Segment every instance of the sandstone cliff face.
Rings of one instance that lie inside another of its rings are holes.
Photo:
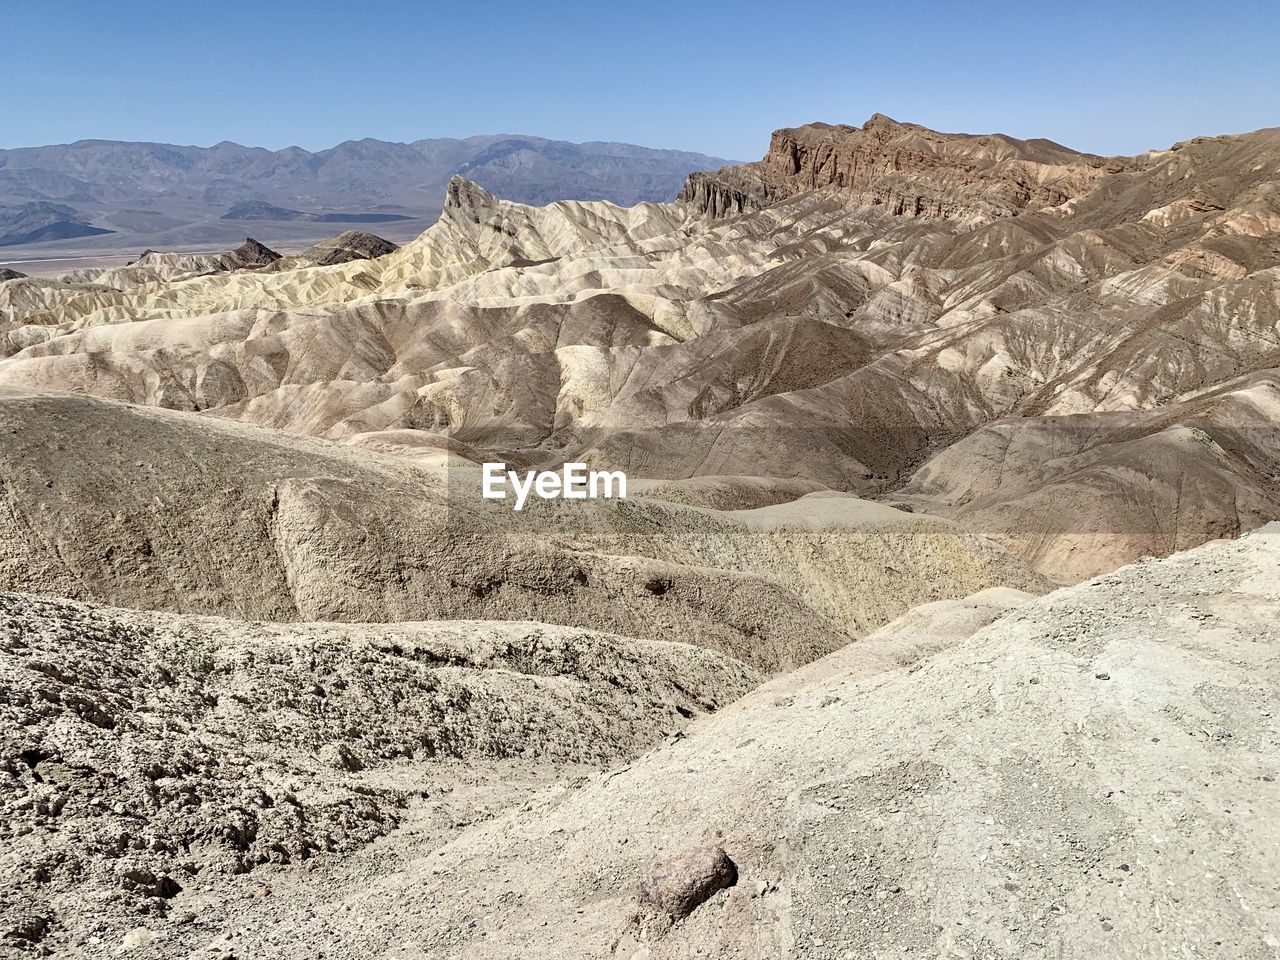
[[[727,171],[741,168],[726,168],[718,173],[695,172],[690,174],[678,199],[691,204],[712,217],[724,217],[759,209],[760,205],[757,198],[747,189],[740,189],[732,184],[729,177],[723,176]]]
[[[1055,206],[1083,193],[1099,176],[1124,170],[1126,161],[1081,154],[1047,140],[1022,141],[1000,135],[975,136],[941,133],[876,114],[861,127],[818,123],[775,131],[765,157],[757,162],[691,175],[679,199],[716,218],[761,208],[788,197],[819,188],[835,188],[856,204],[882,207],[893,215],[979,222],[1015,215],[1025,210]]]

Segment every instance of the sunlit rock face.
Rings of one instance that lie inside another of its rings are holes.
[[[308,256],[279,259],[252,246],[194,264],[151,252],[133,267],[66,282],[20,278],[0,283],[0,385],[78,392],[230,418],[347,443],[411,431],[463,445],[481,459],[512,459],[533,467],[575,459],[657,480],[739,475],[803,481],[948,517],[1000,537],[1051,575],[1069,579],[1248,528],[1275,514],[1274,370],[1280,357],[1280,132],[1198,139],[1133,158],[1094,158],[1044,140],[943,134],[876,115],[860,128],[817,124],[777,132],[763,161],[692,176],[679,202],[620,207],[605,202],[511,203],[458,176],[448,184],[441,220],[403,248],[348,233]],[[1066,537],[1111,536],[1107,549],[1068,547]]]

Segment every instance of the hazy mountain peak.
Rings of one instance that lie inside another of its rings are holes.
[[[16,242],[114,231],[110,247],[127,253],[147,246],[163,249],[219,246],[238,240],[236,227],[215,221],[243,219],[280,223],[275,227],[255,227],[269,242],[299,248],[331,234],[331,229],[305,226],[309,223],[357,224],[411,219],[393,238],[408,241],[439,215],[451,175],[462,172],[472,181],[516,201],[543,204],[562,199],[603,199],[624,205],[671,199],[691,171],[724,166],[725,160],[704,155],[612,143],[580,144],[531,136],[503,134],[399,143],[367,137],[348,140],[324,150],[310,151],[295,146],[273,151],[225,140],[208,148],[151,143],[92,141],[0,151],[0,204],[58,203],[73,210],[59,222],[83,223],[88,230],[22,231]],[[108,250],[108,241],[97,241],[92,250]]]

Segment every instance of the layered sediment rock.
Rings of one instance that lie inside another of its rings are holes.
[[[714,174],[697,173],[691,176],[679,198],[715,217],[745,212],[809,190],[825,187],[838,189],[856,204],[882,207],[897,216],[981,221],[1060,204],[1082,193],[1097,177],[1124,169],[1126,163],[1080,153],[1047,140],[1023,141],[1001,135],[966,135],[941,133],[876,114],[861,127],[818,123],[775,131],[767,154],[761,161],[722,169]]]

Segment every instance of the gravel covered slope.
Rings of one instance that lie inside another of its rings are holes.
[[[1199,957],[1271,958],[1280,935],[1280,874],[1276,859],[1280,592],[1280,526],[1147,563],[1024,604],[941,653],[896,666],[852,646],[806,669],[802,683],[781,677],[692,728],[688,736],[574,792],[543,795],[531,808],[470,830],[447,846],[385,862],[353,861],[324,888],[293,886],[290,900],[260,905],[224,924],[221,942],[246,956],[325,957],[860,958],[905,955],[1000,958]],[[697,897],[687,917],[655,916],[647,890],[657,883]],[[902,646],[919,647],[932,629],[914,617],[903,625]],[[956,605],[941,610],[941,633],[955,631]],[[710,852],[719,847],[733,861],[732,873]],[[1017,600],[995,598],[988,619]]]
[[[271,625],[146,613],[0,592],[0,794],[5,809],[0,875],[0,945],[89,950],[92,936],[117,940],[144,919],[174,921],[182,893],[271,864],[302,864],[358,849],[410,819],[445,833],[562,776],[619,763],[750,688],[760,677],[737,661],[703,649],[524,622],[460,622],[383,625]]]

